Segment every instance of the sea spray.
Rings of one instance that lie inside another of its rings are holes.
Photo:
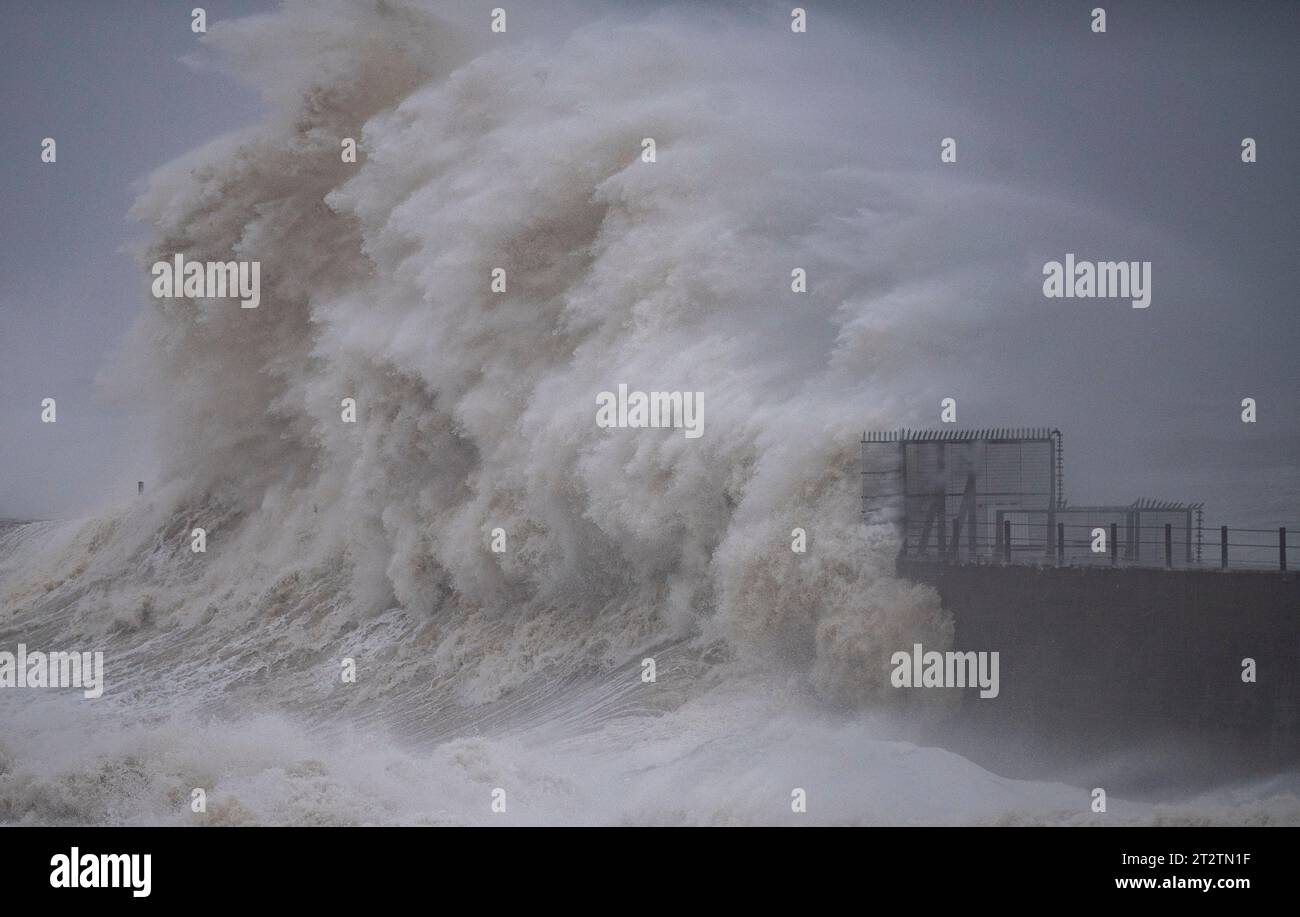
[[[490,700],[553,665],[617,665],[647,641],[720,636],[742,655],[796,663],[829,698],[893,704],[874,659],[896,635],[941,646],[951,635],[930,591],[893,585],[892,571],[865,556],[891,547],[866,537],[857,516],[852,442],[879,399],[842,397],[845,374],[830,367],[860,345],[847,330],[874,306],[808,297],[795,308],[772,297],[771,263],[804,263],[831,288],[873,285],[873,263],[826,265],[842,243],[827,216],[856,221],[873,183],[813,166],[790,175],[796,141],[775,143],[758,131],[761,97],[744,93],[689,28],[667,16],[645,24],[601,20],[539,43],[482,50],[421,3],[365,19],[369,40],[352,41],[360,8],[293,5],[273,16],[212,27],[211,43],[264,80],[260,49],[279,31],[287,47],[273,71],[276,102],[263,126],[158,170],[134,210],[156,232],[141,261],[258,259],[264,266],[261,309],[242,311],[216,299],[162,305],[147,312],[116,368],[113,384],[156,406],[166,447],[163,477],[199,525],[220,501],[238,513],[239,525],[220,532],[223,560],[198,569],[209,584],[238,577],[236,605],[262,615],[290,612],[323,577],[348,584],[325,612],[343,622],[397,608],[434,618],[441,641],[421,670],[469,702]],[[652,426],[604,436],[592,402],[621,376],[650,392],[709,393],[708,435],[683,437]],[[779,539],[754,535],[796,518],[815,529],[817,550],[795,567]],[[330,149],[343,126],[362,125],[359,161],[348,164]],[[772,64],[756,31],[737,60],[758,73]],[[206,590],[175,584],[170,604],[180,610],[205,601]],[[647,132],[658,140],[653,164],[632,155]],[[341,424],[336,405],[346,395],[362,422]],[[485,533],[498,529],[510,548],[493,553]],[[307,22],[327,61],[302,45]],[[490,268],[501,263],[511,282],[493,288]],[[838,339],[800,329],[840,327]]]

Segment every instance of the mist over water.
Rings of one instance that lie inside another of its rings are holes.
[[[953,627],[933,590],[894,577],[892,533],[861,526],[857,443],[863,428],[896,426],[899,405],[930,389],[925,368],[982,335],[984,307],[1037,268],[976,227],[992,213],[1028,234],[1047,230],[1064,205],[989,186],[861,167],[848,153],[878,140],[846,137],[833,105],[810,110],[788,86],[815,77],[831,100],[857,92],[762,25],[725,21],[728,55],[682,10],[638,17],[569,15],[545,37],[500,43],[452,10],[389,3],[290,3],[273,15],[213,25],[208,43],[227,67],[266,91],[267,118],[156,171],[133,209],[153,234],[139,261],[259,259],[261,308],[242,311],[233,300],[152,300],[102,379],[106,392],[144,404],[159,418],[159,478],[142,498],[76,523],[26,525],[0,532],[0,646],[104,649],[108,688],[99,702],[60,692],[0,692],[0,822],[131,823],[791,823],[790,789],[807,787],[812,822],[1088,822],[1086,786],[1005,780],[950,752],[909,742],[944,720],[953,696],[891,689],[888,656],[901,647],[947,648]],[[596,394],[622,383],[639,390],[703,392],[705,434],[596,427]],[[1113,800],[1111,820],[1300,820],[1292,785],[1284,782],[1161,808]],[[1094,214],[1077,214],[1076,231],[1125,232]],[[207,788],[209,816],[190,816],[190,788]],[[809,271],[810,293],[789,293],[792,267]],[[340,162],[340,138],[358,138],[359,163]],[[340,422],[340,399],[357,399],[358,423]],[[189,532],[207,529],[208,553],[191,554]],[[507,814],[490,813],[492,788],[507,790]],[[340,684],[342,659],[356,659],[357,684]],[[807,554],[789,550],[794,527],[808,530]],[[488,289],[495,267],[507,270],[507,293]],[[642,138],[656,139],[657,162],[640,161]],[[640,681],[644,657],[658,662],[656,684]],[[506,552],[488,550],[492,529],[506,531]]]

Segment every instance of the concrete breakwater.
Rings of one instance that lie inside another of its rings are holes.
[[[1292,769],[1300,764],[1300,577],[1296,573],[941,564],[899,560],[899,572],[908,578],[935,586],[955,621],[954,650],[1001,653],[1001,692],[994,700],[966,691],[949,741],[1008,776],[1044,775],[1087,762],[1114,762],[1134,787],[1159,785],[1162,776],[1198,781]],[[1136,762],[1160,762],[1154,769]]]

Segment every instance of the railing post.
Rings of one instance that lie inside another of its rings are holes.
[[[1221,569],[1226,570],[1229,562],[1228,555],[1228,527],[1225,525],[1221,527]]]
[[[1003,521],[1003,544],[1004,560],[1006,564],[1011,564],[1011,521],[1008,519]]]
[[[942,520],[942,513],[940,512],[938,516],[936,528],[937,530],[938,554],[940,561],[946,561],[948,557],[947,544],[947,527]]]
[[[1172,525],[1167,522],[1164,526],[1165,554],[1165,567],[1172,568]]]
[[[1111,522],[1110,527],[1111,563],[1114,567],[1118,562],[1118,538],[1117,523]]]
[[[951,550],[951,555],[954,562],[959,561],[960,527],[960,515],[953,519],[953,527]]]
[[[1057,560],[1058,566],[1063,566],[1065,561],[1064,522],[1057,522]]]
[[[1282,526],[1279,530],[1279,558],[1280,570],[1287,571],[1286,542],[1286,528]]]

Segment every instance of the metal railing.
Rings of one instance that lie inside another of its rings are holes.
[[[908,559],[955,563],[985,563],[1051,566],[1101,566],[1185,569],[1243,569],[1288,571],[1296,562],[1296,525],[1265,529],[1220,526],[1217,540],[1198,523],[1194,529],[1172,524],[1127,526],[1114,522],[1103,524],[998,519],[997,524],[978,526],[956,517],[938,528],[936,540],[904,528],[901,555]]]

